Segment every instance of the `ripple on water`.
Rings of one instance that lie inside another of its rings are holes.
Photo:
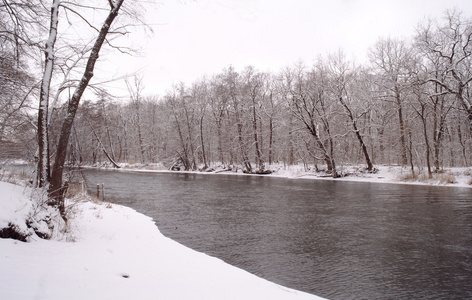
[[[95,182],[105,183],[106,193],[116,201],[153,217],[164,234],[192,248],[220,258],[257,275],[286,286],[309,292],[332,299],[464,299],[472,297],[472,189],[467,189],[310,180],[294,180],[277,178],[216,175],[108,172],[89,170],[86,175],[93,188]]]

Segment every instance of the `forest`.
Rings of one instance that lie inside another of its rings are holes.
[[[263,72],[250,65],[238,71],[230,65],[218,73],[190,83],[176,83],[163,95],[146,95],[142,75],[136,74],[122,81],[129,92],[129,99],[125,103],[103,88],[95,88],[79,105],[69,141],[67,163],[76,165],[129,164],[160,164],[172,170],[211,170],[216,167],[252,173],[270,172],[271,166],[300,164],[333,177],[343,176],[343,166],[360,165],[368,172],[375,172],[375,165],[399,165],[431,175],[448,167],[469,167],[472,162],[472,101],[471,94],[472,68],[472,21],[454,9],[445,13],[443,19],[420,23],[414,36],[408,39],[380,38],[369,50],[367,63],[360,64],[349,59],[342,51],[318,57],[312,62],[297,62],[274,73]],[[31,160],[37,155],[36,118],[35,101],[39,92],[34,76],[2,42],[0,78],[0,138],[2,158],[21,157]],[[49,144],[57,144],[60,136],[60,125],[67,114],[68,98],[66,91],[51,109],[49,123]],[[76,85],[72,72],[64,77],[63,92]],[[72,67],[65,63],[56,67],[64,70]]]

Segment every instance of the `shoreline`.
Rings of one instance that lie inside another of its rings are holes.
[[[82,195],[77,198],[68,200],[71,216],[65,225],[59,217],[50,219],[54,225],[53,237],[49,240],[41,239],[25,226],[25,221],[41,199],[32,195],[29,188],[0,181],[0,225],[15,224],[31,234],[27,242],[11,239],[0,238],[0,299],[169,299],[206,299],[210,300],[225,299],[273,299],[280,300],[325,299],[316,295],[285,287],[226,263],[222,260],[194,250],[164,236],[151,218],[128,207],[116,204],[92,201],[90,197]]]
[[[132,172],[155,173],[184,174],[218,175],[245,176],[266,177],[288,179],[319,180],[324,180],[350,182],[369,183],[398,184],[439,187],[472,188],[472,167],[466,168],[467,167],[445,169],[442,173],[434,173],[433,176],[453,176],[446,179],[449,180],[454,178],[455,182],[451,182],[441,183],[441,178],[431,179],[424,178],[424,180],[401,180],[401,176],[408,176],[412,172],[408,169],[404,169],[400,166],[378,166],[378,173],[353,172],[348,175],[342,177],[336,178],[324,175],[318,175],[313,172],[301,171],[300,168],[292,168],[292,170],[282,170],[283,175],[277,173],[282,169],[279,169],[270,174],[250,174],[241,172],[229,171],[215,171],[211,172],[201,171],[174,171],[166,169],[148,169],[140,167],[122,167],[119,169],[106,166],[80,166],[79,169],[91,169],[107,171]],[[360,168],[358,166],[350,168]]]

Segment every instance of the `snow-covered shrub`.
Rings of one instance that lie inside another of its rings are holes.
[[[37,189],[27,188],[4,182],[0,182],[0,237],[5,238],[11,238],[23,241],[28,241],[36,237],[46,239],[62,239],[67,228],[67,224],[62,218],[58,209],[47,205],[47,192],[43,189]]]

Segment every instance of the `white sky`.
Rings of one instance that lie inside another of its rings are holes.
[[[171,88],[172,84],[182,82],[190,84],[205,75],[213,75],[232,64],[238,70],[242,70],[245,66],[252,65],[262,71],[278,71],[301,60],[310,65],[319,55],[326,55],[341,49],[348,55],[360,62],[366,61],[367,51],[379,37],[391,37],[408,38],[413,35],[416,25],[427,17],[440,18],[447,9],[457,8],[463,12],[465,16],[472,17],[472,0],[284,0],[201,0],[191,1],[161,0],[156,7],[147,9],[146,23],[152,24],[155,31],[154,35],[150,37],[139,32],[130,34],[129,39],[144,52],[141,57],[129,57],[123,54],[107,57],[111,64],[105,67],[111,76],[138,71],[144,76],[145,94],[163,94]],[[121,92],[126,94],[126,88],[123,82]]]

